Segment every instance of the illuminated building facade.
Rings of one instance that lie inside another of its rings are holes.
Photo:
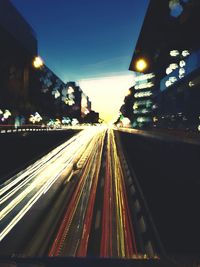
[[[80,123],[81,121],[81,109],[82,95],[82,91],[80,87],[73,81],[69,81],[71,82],[67,82],[66,87],[67,93],[65,101],[64,99],[65,108],[67,108],[67,112],[68,116],[71,118],[76,118]],[[67,103],[67,107],[66,106]]]
[[[74,81],[71,81],[66,83],[66,89],[64,89],[64,96],[62,96],[62,100],[63,104],[62,105],[65,112],[69,117],[71,119],[75,118],[80,122],[78,123],[89,122],[87,123],[94,122],[92,121],[98,122],[97,115],[97,113],[91,110],[91,102],[88,97],[82,90]]]
[[[135,128],[139,127],[140,128],[148,127],[146,126],[152,125],[152,110],[153,102],[152,97],[154,90],[154,80],[155,76],[152,72],[148,74],[138,74],[135,79],[135,83],[136,83],[134,87],[135,91],[134,93],[133,112],[133,127]]]
[[[42,67],[30,73],[30,93],[29,91],[30,100],[32,108],[31,112],[35,112],[33,111],[36,110],[44,117],[49,118],[61,118],[62,114],[62,103],[63,95],[62,95],[64,91],[66,86],[64,82],[53,72],[44,64]]]
[[[152,119],[154,127],[198,130],[199,124],[200,108],[199,109],[200,96],[200,75],[200,38],[196,30],[200,22],[200,0],[165,0],[161,1],[151,0],[148,8],[137,44],[133,56],[129,69],[133,71],[137,71],[136,64],[140,58],[144,58],[148,64],[143,74],[154,73],[154,85],[151,98],[152,102]]]

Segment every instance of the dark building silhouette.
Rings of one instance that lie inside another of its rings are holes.
[[[87,114],[84,118],[84,122],[87,123],[93,123],[91,124],[95,123],[99,123],[99,113],[92,110],[91,109],[90,113]]]
[[[65,83],[53,72],[45,65],[42,66],[42,67],[36,70],[35,70],[31,73],[30,94],[31,105],[33,110],[32,111],[36,110],[44,116],[42,117],[51,118],[57,118],[61,119],[62,116],[66,115],[65,112],[62,112],[62,97],[61,99],[62,92],[66,87]]]
[[[97,123],[99,118],[99,114],[94,111],[91,110],[91,102],[88,97],[82,90],[74,81],[71,81],[66,83],[66,95],[63,99],[64,103],[63,102],[63,106],[66,111],[66,112],[71,119],[75,118],[81,123]],[[67,106],[64,104],[67,103]]]
[[[29,85],[30,71],[32,68],[32,62],[34,58],[37,54],[37,41],[35,33],[31,27],[24,19],[12,4],[7,0],[0,0],[0,5],[0,60],[0,109],[10,109],[13,113],[26,112],[29,99]]]
[[[76,118],[80,123],[81,121],[81,107],[82,95],[82,91],[80,87],[78,86],[77,86],[76,82],[72,81],[66,83],[67,92],[66,101],[63,102],[66,104],[67,104],[67,114],[68,114],[70,118]]]
[[[199,120],[200,108],[199,104],[200,98],[199,82],[200,66],[200,37],[197,32],[197,28],[200,23],[200,1],[196,0],[175,1],[169,0],[165,0],[161,1],[151,0],[148,8],[137,44],[131,62],[129,70],[137,71],[136,64],[138,59],[142,58],[146,60],[148,66],[143,73],[153,73],[155,76],[151,99],[152,101],[152,124],[148,125],[151,127],[173,128],[197,130],[199,126]]]

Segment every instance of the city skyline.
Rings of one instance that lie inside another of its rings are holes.
[[[200,22],[200,0],[149,0],[149,8],[145,9],[146,0],[116,0],[99,2],[95,0],[28,0],[0,0],[0,140],[1,152],[0,187],[0,266],[43,266],[47,267],[68,266],[121,266],[200,266],[199,253],[200,198],[199,191],[200,120],[200,39],[196,29]]]
[[[88,81],[93,84],[93,88],[87,91],[88,96],[97,104],[93,104],[93,108],[103,116],[105,120],[116,119],[116,115],[120,108],[119,99],[129,88],[124,88],[127,84],[131,86],[132,79],[133,74],[128,69],[130,62],[147,8],[148,0],[138,1],[133,2],[128,0],[125,4],[121,1],[112,1],[100,3],[89,0],[85,1],[79,0],[75,2],[71,3],[61,0],[59,5],[53,1],[40,3],[39,9],[36,1],[12,0],[12,2],[36,32],[38,41],[39,53],[46,65],[52,69],[64,82],[73,81],[86,85]],[[112,100],[112,110],[109,104],[105,105],[105,91],[115,96]],[[98,80],[104,81],[104,89],[101,93],[96,89],[98,102],[94,99],[95,89],[99,87]],[[117,80],[120,80],[122,91],[114,88]],[[105,89],[105,82],[108,77],[113,77],[113,81],[109,81],[109,86]],[[96,85],[93,81],[97,81]],[[122,97],[121,103],[124,101]],[[104,102],[104,106],[100,104]]]

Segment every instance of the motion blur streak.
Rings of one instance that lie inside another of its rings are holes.
[[[32,165],[11,178],[6,182],[0,186],[1,190],[0,191],[1,200],[0,205],[1,212],[0,213],[0,241],[6,236],[17,223],[30,209],[41,196],[48,191],[51,186],[57,181],[62,173],[67,170],[69,175],[70,175],[74,165],[78,160],[86,149],[97,133],[102,131],[101,127],[91,127],[84,130],[43,157]]]
[[[80,172],[79,182],[72,196],[71,200],[69,204],[66,208],[66,212],[61,223],[56,236],[49,252],[49,256],[67,255],[68,256],[86,256],[87,250],[88,241],[92,219],[94,205],[98,179],[101,162],[102,149],[104,140],[105,132],[105,128],[101,132],[97,133],[90,145],[84,153],[87,159],[84,166]]]
[[[50,256],[75,256],[84,257],[88,255],[88,247],[89,239],[100,243],[98,254],[102,257],[108,257],[133,258],[138,255],[134,231],[127,198],[123,172],[118,152],[114,133],[112,129],[107,129],[96,135],[88,147],[85,152],[87,160],[79,174],[79,181],[75,190],[72,196],[56,233],[48,254]],[[96,196],[97,190],[102,190],[103,200],[103,204],[100,209],[101,217],[101,234],[99,238],[95,239],[94,234],[91,230],[92,221],[96,218],[94,210],[95,201],[99,202]],[[97,181],[104,181],[104,188],[101,188],[101,184]]]
[[[127,199],[123,173],[118,153],[114,135],[113,130],[109,129],[108,131],[107,144],[106,172],[105,178],[104,197],[103,210],[102,225],[102,229],[101,248],[100,255],[103,257],[111,257],[109,256],[131,258],[137,255],[137,250],[134,233],[133,226],[131,221],[130,212]]]

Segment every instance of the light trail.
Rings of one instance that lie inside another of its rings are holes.
[[[103,145],[105,133],[105,129],[101,131],[95,136],[93,141],[85,152],[87,159],[86,163],[83,167],[79,178],[79,182],[73,194],[69,204],[67,208],[62,221],[52,245],[48,255],[51,256],[65,255],[70,256],[86,256],[88,241],[90,230],[95,197],[97,186],[98,177],[100,168],[101,158],[101,153]]]
[[[98,127],[91,127],[85,130],[84,130],[43,157],[31,166],[14,176],[5,183],[1,185],[0,195],[3,195],[0,205],[1,210],[0,215],[0,241],[3,239],[39,199],[44,194],[48,191],[59,178],[63,171],[68,168],[69,175],[73,165],[77,162],[88,145],[100,130]]]
[[[27,170],[23,170],[17,174],[12,177],[0,186],[0,196],[2,195],[11,188],[28,176],[30,180],[30,176],[33,172],[33,174],[37,174],[34,172],[37,170],[39,171],[41,166],[42,168],[43,166],[43,164],[47,162],[51,159],[57,155],[59,156],[59,152],[60,152],[65,148],[71,144],[79,139],[85,132],[82,131],[70,139],[66,142],[57,147],[39,160],[30,166],[25,169]]]
[[[131,258],[138,254],[135,239],[133,227],[130,215],[130,212],[127,199],[123,172],[117,149],[117,147],[113,130],[109,129],[107,136],[107,147],[106,170],[105,180],[104,195],[103,211],[102,222],[102,233],[100,255],[103,257],[113,257]]]
[[[87,256],[89,239],[92,234],[91,231],[91,226],[93,218],[93,213],[98,183],[102,160],[103,148],[105,133],[104,135],[96,136],[90,144],[91,146],[86,153],[88,153],[88,160],[82,170],[77,187],[72,196],[58,230],[48,254],[50,256],[74,256],[83,257]],[[115,138],[113,131],[110,128],[107,132],[106,166],[104,190],[103,194],[102,219],[102,237],[100,241],[101,244],[99,253],[101,257],[111,257],[132,258],[137,256],[137,250],[132,222],[127,199],[123,173],[120,160],[118,154]]]

